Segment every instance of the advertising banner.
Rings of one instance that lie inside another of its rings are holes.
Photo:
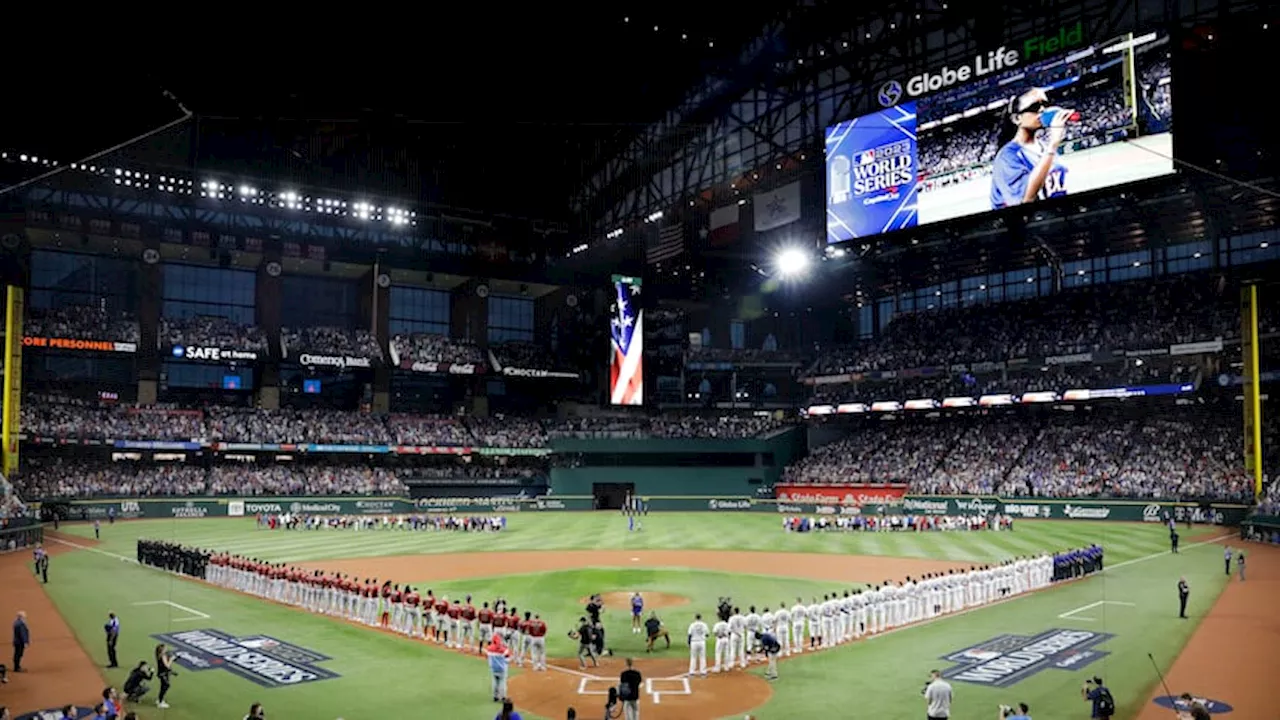
[[[778,501],[800,504],[861,506],[868,505],[901,505],[906,494],[906,486],[895,487],[852,484],[842,485],[826,485],[822,486],[780,484],[775,487],[775,495]]]
[[[480,374],[484,372],[483,367],[473,363],[446,363],[422,361],[415,361],[406,358],[401,360],[398,366],[401,370],[417,373],[431,374],[470,375]]]
[[[175,345],[168,349],[168,355],[175,360],[216,363],[245,362],[256,362],[260,359],[264,359],[263,354],[256,351],[217,347]]]
[[[23,336],[22,341],[22,346],[37,349],[47,349],[126,353],[137,353],[137,343],[102,340],[94,340],[48,337]]]
[[[351,369],[367,369],[372,367],[373,360],[367,357],[362,357],[347,355],[329,355],[304,353],[298,357],[299,364],[310,367],[327,367],[334,368],[340,371]]]

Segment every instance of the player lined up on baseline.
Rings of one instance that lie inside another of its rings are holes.
[[[723,608],[711,630],[715,653],[708,670],[704,645],[691,646],[690,675],[731,671],[735,665],[744,669],[752,662],[767,662],[756,638],[757,633],[772,635],[778,642],[783,656],[822,649],[902,626],[994,602],[1051,585],[1055,578],[1055,557],[1046,555],[1007,561],[999,565],[976,567],[971,570],[929,574],[897,583],[890,581],[868,590],[846,591],[813,598],[807,605],[801,597],[789,608],[782,602],[776,609],[749,607],[746,613],[736,606],[726,615]]]
[[[306,570],[284,564],[272,564],[228,554],[215,553],[210,558],[205,577],[209,583],[305,609],[318,614],[340,617],[372,627],[379,627],[461,651],[483,655],[485,647],[496,633],[512,650],[512,662],[519,667],[527,663],[532,670],[546,671],[546,624],[538,614],[528,611],[522,613],[501,598],[475,606],[470,595],[450,601],[444,594],[438,597],[429,589],[424,596],[408,585],[393,585],[390,580],[379,584],[376,577],[362,580],[345,574]]]
[[[258,527],[267,529],[306,530],[336,529],[343,530],[395,530],[434,531],[449,530],[467,532],[496,532],[506,528],[507,520],[505,516],[394,515],[380,516],[316,515],[295,513],[269,514],[255,516]]]

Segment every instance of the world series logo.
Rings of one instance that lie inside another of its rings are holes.
[[[190,671],[222,669],[266,688],[285,687],[341,677],[337,673],[318,666],[331,657],[264,635],[236,637],[215,629],[200,629],[174,633],[153,635],[152,637],[173,647],[175,662]]]
[[[1094,647],[1112,638],[1113,634],[1067,629],[1052,629],[1033,636],[1007,634],[1001,635],[974,646],[945,655],[942,659],[959,664],[941,673],[945,678],[977,685],[1002,688],[1010,686],[1049,668],[1076,671],[1109,654]]]

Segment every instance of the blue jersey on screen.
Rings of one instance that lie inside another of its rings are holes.
[[[1031,174],[1044,156],[1045,151],[1039,144],[1023,145],[1014,140],[1004,145],[998,152],[993,162],[991,198],[992,208],[996,209],[1023,204]],[[1067,167],[1055,161],[1046,177],[1044,185],[1037,194],[1037,199],[1045,199],[1067,195],[1066,182]]]

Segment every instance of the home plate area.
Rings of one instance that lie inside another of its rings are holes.
[[[691,678],[686,676],[687,660],[647,658],[635,658],[635,667],[645,678],[640,704],[646,720],[708,720],[745,713],[766,703],[771,695],[770,684],[757,674],[741,671]],[[625,668],[622,657],[601,658],[601,666],[580,670],[575,659],[550,659],[550,672],[521,672],[511,679],[508,692],[519,708],[549,717],[563,717],[567,706],[576,707],[579,717],[598,717],[605,704],[609,688],[617,685],[619,673]]]
[[[684,695],[691,695],[692,691],[688,679],[684,677],[673,677],[669,678],[650,678],[645,681],[645,691],[653,704],[660,704],[663,696]],[[607,696],[609,688],[615,685],[615,681],[604,678],[580,678],[578,695],[596,695]]]

